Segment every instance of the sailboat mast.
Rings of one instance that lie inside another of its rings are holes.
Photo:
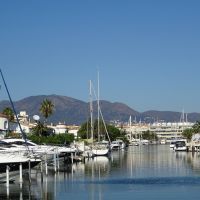
[[[130,114],[129,121],[129,126],[131,129],[132,123],[132,118]]]
[[[17,113],[12,100],[11,97],[11,95],[10,94],[6,83],[2,72],[0,68],[0,72],[4,85],[8,95],[12,108],[17,121],[17,123],[19,127],[21,134],[22,134],[22,138],[24,139],[27,149],[29,150],[27,143],[26,144],[27,140],[26,135],[22,129],[21,125],[19,121],[19,119],[17,115]]]
[[[90,90],[89,88],[90,92],[90,118],[91,122],[90,120],[91,126],[91,135],[92,143],[94,138],[93,137],[93,105],[92,100],[93,102],[92,95],[92,84],[91,79],[89,83],[90,83]]]
[[[100,96],[99,87],[99,70],[98,73],[98,78],[97,76],[98,80],[98,92],[97,96],[98,100],[97,98],[97,102],[98,106],[97,104],[98,109],[97,107],[98,111],[98,141],[100,141],[100,117],[99,110],[100,106],[99,101]]]

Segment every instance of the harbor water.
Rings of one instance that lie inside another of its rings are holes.
[[[44,175],[41,181],[41,170],[32,170],[31,179],[31,184],[25,175],[23,184],[19,184],[17,180],[8,187],[2,183],[0,189],[0,199],[43,199],[47,200],[68,199],[84,199],[95,200],[114,199],[112,200],[143,199],[153,200],[160,199],[172,200],[179,199],[183,200],[194,199],[199,199],[200,193],[200,153],[184,152],[175,152],[169,148],[169,145],[143,145],[139,146],[130,146],[125,150],[112,152],[109,157],[96,157],[92,159],[86,159],[85,162],[67,165],[60,161],[60,172],[54,173],[53,169],[48,169],[48,176]]]

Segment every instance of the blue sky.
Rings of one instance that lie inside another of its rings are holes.
[[[182,111],[183,107],[186,112],[200,112],[200,5],[200,1],[178,0],[89,0],[29,1],[24,0],[12,1],[1,0],[0,5],[0,65],[8,86],[13,100],[19,100],[28,96],[44,94],[55,94],[68,96],[85,101],[89,99],[88,87],[90,78],[97,83],[97,69],[100,73],[100,97],[111,102],[121,102],[125,103],[137,111],[158,110]],[[0,91],[0,100],[8,99],[3,86]]]

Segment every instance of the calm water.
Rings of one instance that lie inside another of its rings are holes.
[[[168,199],[179,199],[183,200],[194,199],[199,199],[200,193],[200,154],[196,153],[195,154],[183,152],[174,152],[169,149],[169,145],[150,145],[138,147],[133,146],[124,151],[114,152],[109,158],[105,157],[97,157],[92,160],[86,160],[85,164],[81,163],[70,166],[62,166],[62,170],[56,174],[50,171],[48,177],[44,177],[43,184],[41,183],[40,174],[34,172],[32,175],[32,181],[31,185],[25,180],[21,188],[18,182],[10,185],[9,192],[4,184],[1,184],[0,189],[0,198],[3,199],[56,199],[88,199],[92,200],[115,199],[125,200],[130,199]]]

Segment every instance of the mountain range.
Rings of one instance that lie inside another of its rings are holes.
[[[56,123],[60,122],[68,124],[74,124],[79,125],[84,122],[88,119],[90,115],[89,108],[89,102],[86,102],[69,97],[65,96],[55,95],[39,95],[37,96],[31,96],[15,102],[13,102],[17,113],[21,111],[26,111],[28,115],[29,115],[31,119],[33,115],[37,115],[41,116],[39,109],[43,100],[46,99],[50,100],[54,105],[54,111],[52,115],[48,119],[49,122]],[[105,121],[109,121],[128,122],[130,116],[132,116],[132,120],[142,121],[149,122],[153,122],[158,120],[162,120],[168,122],[179,122],[181,117],[181,112],[165,111],[160,111],[152,110],[144,112],[139,112],[131,108],[125,104],[117,102],[111,102],[103,100],[100,100],[100,108],[102,112],[103,117]],[[188,113],[188,121],[193,122],[200,120],[200,113]],[[5,101],[0,101],[0,112],[2,112],[4,108],[12,106],[9,101],[3,100]],[[93,112],[94,118],[97,118],[97,103],[95,100],[93,103]]]

